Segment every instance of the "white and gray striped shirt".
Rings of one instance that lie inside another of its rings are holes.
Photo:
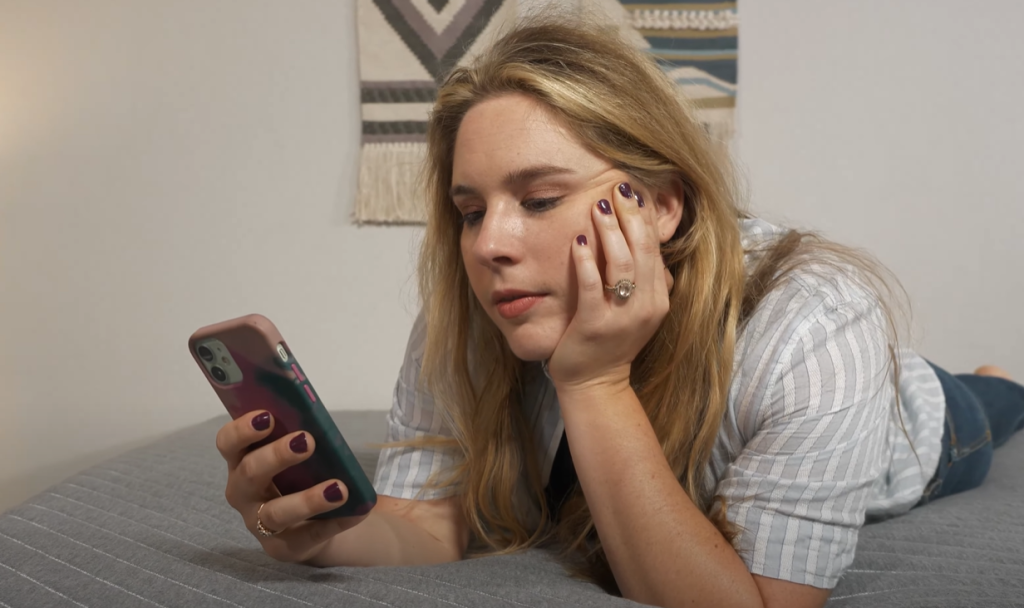
[[[715,492],[726,499],[729,519],[740,528],[737,546],[751,573],[831,589],[852,561],[859,529],[866,519],[886,517],[906,512],[917,502],[938,464],[945,408],[942,386],[926,361],[912,351],[901,351],[900,412],[896,411],[896,392],[889,373],[888,343],[883,312],[875,297],[841,274],[824,266],[799,269],[763,299],[739,337],[728,405],[709,468]],[[425,328],[422,314],[413,327],[388,420],[388,442],[428,435],[452,436],[430,395],[416,388],[424,350]],[[374,486],[379,494],[413,499],[431,475],[452,465],[457,455],[449,450],[399,448],[382,450]],[[530,364],[522,406],[533,429],[545,484],[564,429],[555,389],[536,364]],[[740,220],[745,249],[781,235],[781,230],[759,219]],[[440,498],[456,490],[425,490],[420,499]]]

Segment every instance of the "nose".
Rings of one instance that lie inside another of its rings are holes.
[[[524,225],[514,212],[503,208],[507,206],[498,204],[489,206],[478,228],[472,247],[473,256],[478,263],[495,268],[514,264],[521,261],[524,247]]]

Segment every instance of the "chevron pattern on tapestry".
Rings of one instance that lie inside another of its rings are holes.
[[[461,6],[453,11],[444,10],[460,3],[449,0],[431,0],[427,6],[413,0],[373,0],[388,22],[435,80],[440,80],[455,66],[466,50],[477,38],[502,4],[503,0],[461,0]],[[447,17],[441,28],[436,28],[437,17]],[[427,14],[424,9],[436,11],[434,15]],[[433,24],[427,17],[435,17]]]
[[[419,178],[426,149],[427,118],[436,96],[439,82],[472,51],[483,48],[502,26],[515,19],[522,0],[357,0],[362,120],[362,140],[359,185],[354,215],[356,223],[420,224],[425,220]],[[632,28],[635,40],[650,52],[696,110],[698,118],[715,140],[725,145],[731,138],[737,88],[737,2],[647,0],[601,0],[622,13],[617,22],[626,29]],[[568,0],[543,0],[556,3]]]

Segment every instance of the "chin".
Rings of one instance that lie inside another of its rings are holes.
[[[538,322],[513,326],[503,325],[499,326],[511,350],[516,357],[524,361],[543,361],[551,357],[563,332],[556,332]]]

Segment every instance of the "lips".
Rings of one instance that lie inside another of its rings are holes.
[[[506,319],[511,319],[521,315],[530,309],[543,298],[545,294],[520,290],[501,290],[496,292],[492,296],[492,302],[501,316]]]
[[[510,289],[495,291],[492,295],[492,303],[496,305],[512,301],[516,299],[533,296],[543,296],[544,294],[522,290]]]

